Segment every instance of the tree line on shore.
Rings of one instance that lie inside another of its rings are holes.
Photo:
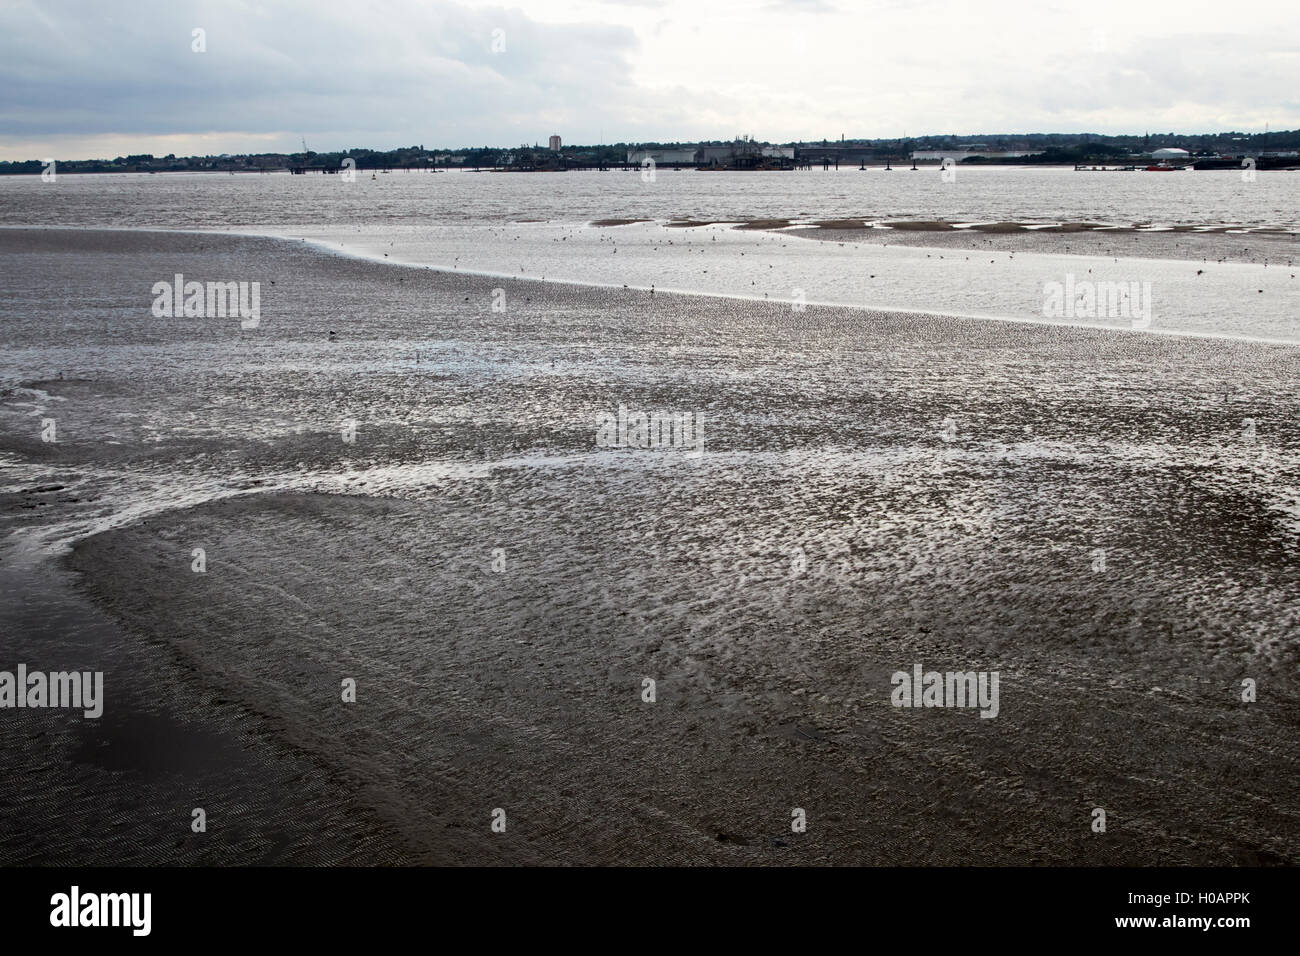
[[[1168,146],[1186,149],[1194,155],[1253,155],[1300,150],[1300,130],[1250,134],[1234,132],[1183,135],[1171,133],[1117,136],[1097,134],[988,134],[964,136],[947,135],[892,139],[844,139],[758,145],[806,147],[868,148],[883,159],[903,160],[915,150],[957,149],[975,144],[987,151],[1024,151],[1037,154],[1016,159],[1016,163],[1073,163],[1113,161]],[[421,145],[385,150],[357,148],[331,152],[260,153],[193,156],[138,154],[106,159],[56,160],[58,173],[223,171],[236,172],[277,171],[294,168],[338,170],[350,157],[358,170],[399,169],[482,168],[508,166],[520,150],[546,153],[546,147],[467,147],[459,149],[428,149]],[[559,153],[570,165],[623,165],[629,149],[653,149],[700,145],[727,145],[730,141],[693,141],[689,143],[646,142],[564,146]],[[0,174],[39,174],[50,164],[48,159],[12,162],[0,161]]]

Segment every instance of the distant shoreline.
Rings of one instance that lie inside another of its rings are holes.
[[[621,162],[607,164],[602,168],[589,166],[567,169],[559,168],[517,169],[496,165],[460,165],[429,167],[356,167],[357,174],[382,172],[399,173],[485,172],[491,171],[544,173],[603,172],[639,172],[640,166],[634,163]],[[289,166],[252,169],[244,167],[171,170],[121,169],[80,170],[59,168],[56,160],[57,176],[107,175],[189,175],[202,174],[266,175],[295,174]],[[1080,165],[1070,161],[1033,163],[989,161],[958,166],[963,172],[975,169],[1075,169]],[[874,161],[861,166],[854,162],[845,161],[831,167],[830,171],[884,171],[888,166],[894,171],[910,171],[912,160],[893,162]],[[815,162],[811,167],[788,169],[719,170],[723,172],[757,173],[826,172]],[[41,171],[0,170],[0,176],[41,178]],[[303,171],[307,174],[337,175],[340,170],[334,167],[310,167]],[[915,160],[916,168],[933,170],[941,167],[940,160]],[[696,172],[694,164],[663,164],[677,171]],[[1294,168],[1258,169],[1257,173],[1275,173],[1296,172]],[[1229,170],[1215,169],[1208,172],[1236,172]]]

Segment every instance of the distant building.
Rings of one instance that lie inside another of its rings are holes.
[[[974,151],[962,148],[925,150],[916,150],[911,153],[911,159],[923,161],[930,160],[944,160],[949,159],[959,163],[968,158],[989,159],[1020,159],[1040,154],[1025,150],[1005,151],[983,150]]]
[[[627,151],[627,163],[632,164],[643,164],[647,159],[656,164],[688,164],[697,162],[698,150],[694,147],[679,147],[675,148],[643,149],[631,150]]]
[[[561,137],[558,135],[551,135],[549,138],[549,150],[558,152],[561,148]]]
[[[795,147],[760,146],[750,143],[735,142],[731,144],[634,149],[627,152],[627,163],[632,164],[642,164],[648,159],[657,164],[691,164],[725,166],[736,163],[738,159],[792,161],[795,157]]]
[[[730,160],[738,151],[738,147],[732,144],[717,146],[703,146],[699,148],[698,153],[699,162],[706,165],[724,163]]]
[[[701,145],[697,151],[697,161],[703,167],[734,169],[783,169],[792,167],[795,159],[795,148],[760,145],[751,139],[739,139],[729,144],[721,145]]]
[[[795,157],[798,161],[809,164],[819,163],[862,162],[874,161],[874,152],[872,147],[854,143],[838,143],[829,146],[811,145],[801,145],[793,148],[796,153]]]
[[[1155,150],[1151,153],[1151,157],[1156,160],[1169,161],[1186,161],[1190,159],[1190,154],[1187,150],[1179,148],[1163,148]]]

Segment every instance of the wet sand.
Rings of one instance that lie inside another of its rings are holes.
[[[6,660],[106,668],[107,712],[99,727],[58,712],[2,712],[25,731],[5,735],[5,818],[23,821],[2,847],[6,862],[736,863],[797,864],[1265,864],[1297,861],[1298,548],[1296,349],[1284,346],[772,304],[524,282],[396,267],[323,253],[303,243],[183,234],[0,230],[10,295],[2,301],[0,566],[38,600],[6,604]],[[228,320],[152,318],[149,286],[179,270],[196,278],[261,280],[263,325],[251,336]],[[694,412],[706,422],[706,453],[596,449],[595,417],[619,406]],[[935,670],[999,670],[1000,714],[890,706],[890,674],[918,663]],[[189,807],[208,809],[209,833],[188,833]],[[39,421],[58,418],[60,441],[40,442]],[[1093,807],[1107,809],[1107,833],[1089,831]],[[1242,678],[1258,681],[1259,701],[1240,702]],[[790,832],[793,807],[807,810],[808,832]],[[509,310],[492,312],[493,289],[505,282]],[[357,703],[340,701],[342,679],[357,680]],[[490,831],[492,809],[506,810],[507,832]],[[205,548],[207,572],[191,571],[192,548]],[[656,680],[656,702],[642,701],[644,678]]]
[[[1300,236],[1291,233],[1230,231],[1230,227],[1204,233],[1180,227],[1159,230],[1124,227],[1093,228],[1092,223],[1066,223],[1038,228],[1015,223],[989,223],[960,228],[951,223],[936,221],[890,221],[890,228],[869,228],[863,220],[838,220],[780,230],[784,234],[813,239],[956,249],[1036,253],[1055,253],[1088,256],[1113,256],[1122,258],[1264,263],[1294,269],[1300,262]]]

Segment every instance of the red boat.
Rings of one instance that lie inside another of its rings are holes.
[[[1162,164],[1150,165],[1145,169],[1148,171],[1175,171],[1183,169],[1184,167],[1171,166],[1162,163]]]

